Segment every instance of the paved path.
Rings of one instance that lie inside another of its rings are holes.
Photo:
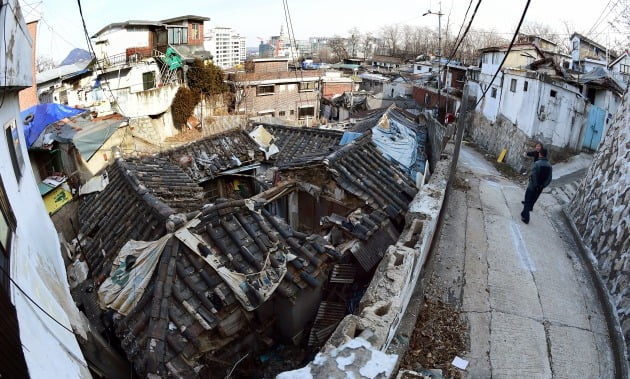
[[[528,226],[520,221],[524,187],[504,178],[479,153],[463,145],[458,166],[458,183],[450,198],[439,241],[429,264],[428,286],[436,296],[460,308],[470,326],[470,350],[466,356],[470,361],[467,378],[611,378],[614,374],[614,365],[605,320],[594,288],[582,264],[570,233],[560,215],[561,208],[556,198],[546,191],[535,206]]]

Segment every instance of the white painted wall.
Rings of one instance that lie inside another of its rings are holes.
[[[138,27],[134,27],[134,30],[130,30],[119,28],[107,30],[100,35],[95,41],[103,41],[105,42],[96,43],[95,47],[98,60],[108,56],[126,53],[126,49],[130,47],[149,47],[149,28],[137,30]]]
[[[413,65],[413,73],[416,74],[422,74],[432,72],[433,68],[432,64],[427,62],[418,62]]]
[[[508,119],[527,135],[548,144],[561,147],[567,147],[579,150],[581,133],[587,119],[586,101],[574,87],[562,82],[549,82],[540,80],[536,78],[527,78],[523,75],[506,72],[504,76],[500,106],[498,112]],[[516,87],[514,93],[510,89],[512,79],[516,79]],[[524,92],[523,87],[525,81],[528,81],[528,90]],[[555,97],[551,96],[551,91],[555,91]]]
[[[166,112],[170,107],[173,99],[180,86],[180,83],[171,83],[171,84],[161,87],[139,92],[130,92],[128,88],[124,88],[117,90],[113,90],[118,104],[120,113],[127,117],[138,117],[152,115],[157,115]]]
[[[17,227],[11,250],[11,277],[32,299],[64,327],[62,327],[39,309],[20,291],[12,284],[12,300],[16,308],[20,330],[20,337],[25,358],[31,378],[91,378],[86,363],[74,334],[63,328],[73,329],[71,324],[77,324],[79,313],[70,295],[59,241],[53,224],[46,211],[30,166],[22,128],[19,128],[20,148],[19,153],[23,155],[25,163],[21,180],[17,181],[14,172],[6,141],[3,137],[0,142],[0,173],[8,198],[17,221]],[[0,121],[3,126],[12,119],[20,120],[17,92],[6,94],[3,106],[0,110]]]
[[[630,57],[628,53],[624,53],[623,58],[619,59],[615,64],[610,67],[610,71],[617,80],[624,82],[627,88],[630,81],[630,72],[626,72],[625,75],[622,72],[622,64],[630,68]]]
[[[383,84],[383,92],[384,96],[393,97],[407,97],[412,95],[412,91],[413,87],[411,83],[406,81],[402,78],[398,78],[394,80]]]

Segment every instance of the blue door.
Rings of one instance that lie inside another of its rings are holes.
[[[591,105],[589,112],[588,117],[583,143],[583,147],[589,149],[593,150],[597,150],[598,146],[603,134],[605,117],[606,113],[604,109]]]

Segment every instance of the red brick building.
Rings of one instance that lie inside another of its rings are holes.
[[[269,115],[275,117],[282,118],[302,124],[306,124],[306,120],[312,120],[319,116],[320,84],[323,74],[320,70],[297,71],[289,71],[288,64],[288,58],[269,58],[267,59],[257,59],[246,63],[246,71],[234,73],[228,76],[228,82],[231,86],[235,94],[236,102],[235,111],[251,115]]]

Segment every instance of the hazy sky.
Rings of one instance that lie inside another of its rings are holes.
[[[225,26],[234,28],[247,38],[247,46],[258,46],[258,37],[265,39],[278,34],[281,26],[286,24],[282,0],[207,0],[203,1],[187,0],[82,0],[82,7],[88,31],[91,35],[109,23],[130,20],[157,20],[190,14],[210,17],[209,26]],[[441,2],[434,0],[389,0],[385,1],[327,0],[308,1],[304,0],[288,0],[289,8],[296,39],[305,39],[311,36],[347,35],[348,30],[355,26],[362,32],[370,31],[376,34],[381,26],[395,24],[423,25],[437,29],[438,16],[422,16],[427,10],[438,11]],[[610,12],[610,2],[603,0],[588,1],[582,0],[531,0],[526,20],[544,23],[556,29],[560,33],[565,33],[562,20],[574,26],[576,31],[586,32],[596,24],[595,31],[589,36],[602,44],[615,40],[607,20],[614,20],[615,11]],[[39,4],[44,17],[39,25],[38,55],[51,56],[58,62],[74,47],[86,47],[76,0],[20,1],[26,12],[31,4]],[[483,0],[473,24],[475,28],[493,29],[509,38],[515,29],[526,0]],[[442,0],[441,4],[442,12],[442,27],[444,28],[450,15],[451,27],[455,34],[463,20],[469,0]],[[595,22],[600,13],[604,22]]]

